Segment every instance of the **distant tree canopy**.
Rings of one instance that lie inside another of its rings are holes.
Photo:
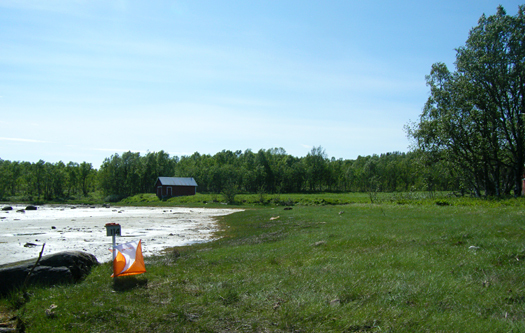
[[[220,193],[233,186],[241,193],[293,193],[326,191],[349,192],[431,190],[458,190],[457,184],[441,162],[433,163],[429,169],[424,163],[424,155],[417,151],[406,153],[395,152],[369,156],[359,156],[356,160],[329,159],[324,149],[320,147],[315,147],[304,157],[289,156],[283,148],[262,149],[255,153],[251,150],[235,151],[224,150],[213,155],[201,154],[197,152],[190,156],[172,157],[164,151],[150,152],[142,156],[138,153],[128,152],[121,154],[115,154],[105,159],[99,170],[93,169],[91,164],[70,162],[66,166],[63,162],[53,163],[41,161],[36,163],[4,161],[0,159],[0,199],[15,197],[29,198],[56,199],[87,196],[88,192],[99,190],[106,196],[121,198],[140,193],[154,193],[156,178],[162,176],[194,177],[199,186],[198,193]]]
[[[96,187],[96,172],[91,163],[82,162],[81,164],[70,162],[66,165],[62,162],[53,163],[45,162],[41,160],[36,163],[12,161],[5,161],[0,159],[0,199],[17,196],[27,200],[38,198],[46,200],[70,197],[77,195],[81,195],[85,196],[90,192],[94,191]]]
[[[455,72],[450,72],[444,63],[434,63],[426,82],[430,88],[430,95],[418,123],[408,131],[416,140],[418,148],[425,152],[428,163],[442,161],[466,188],[472,189],[476,195],[498,196],[510,194],[512,190],[515,196],[520,195],[525,159],[525,130],[523,125],[525,110],[525,6],[520,6],[516,16],[508,16],[501,5],[494,16],[481,16],[477,26],[471,30],[465,45],[457,49]]]

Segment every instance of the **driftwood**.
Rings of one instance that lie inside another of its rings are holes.
[[[37,266],[41,259],[43,254],[45,245],[46,244],[45,242],[42,246],[41,253],[40,251],[39,256],[37,260],[26,277],[24,281],[24,283],[22,289],[24,293],[26,292],[28,283],[31,276],[36,266]]]

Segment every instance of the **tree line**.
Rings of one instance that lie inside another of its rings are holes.
[[[0,198],[20,197],[30,199],[40,198],[45,200],[62,199],[86,196],[90,192],[97,190],[107,197],[111,196],[115,199],[122,198],[140,193],[155,193],[155,182],[159,176],[193,177],[198,184],[198,193],[221,193],[227,189],[234,188],[237,193],[298,193],[327,191],[332,192],[406,191],[419,190],[458,190],[457,183],[446,171],[445,165],[438,163],[427,166],[421,152],[396,152],[367,156],[360,156],[354,160],[329,158],[321,146],[313,148],[305,157],[295,157],[289,154],[282,148],[262,149],[255,153],[251,149],[234,151],[224,150],[213,155],[196,153],[189,156],[171,156],[164,151],[150,152],[144,155],[133,152],[113,155],[105,159],[99,169],[95,169],[90,163],[61,162],[55,163],[40,161],[36,163],[0,160]]]
[[[74,162],[70,162],[66,165],[62,161],[55,163],[46,162],[42,160],[35,163],[4,160],[0,159],[0,199],[6,199],[12,197],[20,197],[25,200],[31,200],[34,198],[40,198],[46,200],[61,198],[73,197],[79,195],[86,196],[97,188],[96,184],[97,170],[93,168],[91,163],[83,162],[79,164]]]

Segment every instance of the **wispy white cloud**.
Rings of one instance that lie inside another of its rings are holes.
[[[48,141],[36,140],[32,139],[16,138],[10,138],[0,137],[0,140],[5,141],[13,141],[20,142],[37,143],[51,143]]]
[[[122,149],[104,148],[90,148],[89,150],[97,151],[110,152],[126,152],[130,151],[134,153],[145,153],[145,151],[129,149]]]

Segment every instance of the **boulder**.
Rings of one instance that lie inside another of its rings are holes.
[[[65,283],[74,283],[78,282],[88,275],[92,267],[99,264],[96,257],[91,254],[79,251],[69,251],[43,256],[31,275],[28,284],[48,286]],[[11,291],[21,287],[35,263],[37,259],[33,259],[17,263],[5,265],[0,265],[0,295],[5,296]]]
[[[25,210],[37,210],[37,207],[32,205],[30,205],[26,207]]]
[[[2,211],[8,211],[13,210],[13,207],[9,206],[4,206],[2,209]]]

